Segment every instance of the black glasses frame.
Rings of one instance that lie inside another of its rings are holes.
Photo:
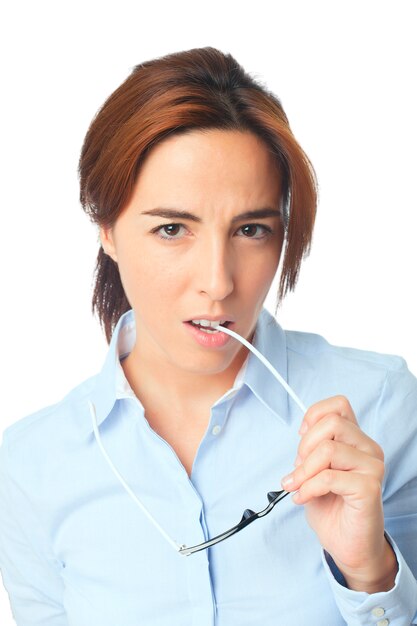
[[[188,547],[183,544],[179,549],[179,553],[183,555],[187,556],[212,546],[224,540],[237,533],[256,520],[268,514],[278,502],[287,496],[289,492],[283,490],[276,492],[269,492],[267,496],[269,503],[266,508],[259,512],[255,512],[249,509],[246,509],[243,514],[241,521],[236,525],[228,530],[198,545]]]

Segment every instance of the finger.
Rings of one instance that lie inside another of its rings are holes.
[[[381,447],[372,439],[361,430],[357,424],[335,413],[330,413],[312,426],[302,438],[298,447],[296,465],[300,464],[323,440],[332,440],[342,442],[382,461],[384,460],[384,454]]]
[[[321,419],[330,413],[335,413],[352,422],[358,424],[352,408],[348,400],[345,396],[340,395],[325,399],[314,404],[310,407],[305,414],[299,430],[299,434],[304,434],[311,427]]]
[[[293,497],[294,502],[298,504],[306,504],[311,500],[331,493],[342,497],[358,509],[363,508],[364,504],[373,506],[375,502],[381,502],[381,484],[376,477],[370,476],[354,472],[346,472],[339,470],[326,469],[304,483]]]
[[[332,440],[326,440],[319,443],[310,455],[290,474],[282,479],[282,486],[288,491],[294,491],[301,487],[303,483],[319,473],[327,469],[334,469],[346,472],[355,472],[373,476],[382,481],[384,473],[384,465],[382,461],[365,453],[358,449],[340,442]]]

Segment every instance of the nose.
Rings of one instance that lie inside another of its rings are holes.
[[[196,278],[196,285],[199,292],[205,293],[214,301],[220,301],[225,299],[234,289],[234,265],[233,250],[231,250],[226,241],[221,241],[221,237],[208,238],[202,245],[199,250],[198,256],[195,260],[195,265],[194,269]]]

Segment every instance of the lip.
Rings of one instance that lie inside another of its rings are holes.
[[[206,348],[212,349],[221,348],[227,344],[233,338],[227,334],[220,331],[216,333],[207,333],[201,330],[197,327],[192,325],[190,321],[186,321],[188,322],[183,322],[184,326],[194,339],[197,343]],[[193,318],[196,319],[208,319],[206,318]],[[212,319],[211,321],[215,321],[218,318]],[[231,323],[229,327],[233,325]]]

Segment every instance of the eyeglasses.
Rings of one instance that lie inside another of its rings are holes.
[[[93,425],[94,433],[98,444],[104,456],[114,473],[128,493],[162,535],[179,554],[187,556],[208,548],[234,535],[242,530],[256,520],[261,518],[270,513],[277,503],[287,496],[289,492],[282,490],[276,492],[272,491],[267,494],[269,504],[258,513],[246,508],[240,522],[228,530],[200,544],[193,546],[180,545],[171,538],[158,523],[131,489],[112,462],[102,443],[98,428],[94,404],[88,399]],[[258,357],[285,389],[300,408],[304,415],[306,408],[286,382],[277,371],[263,355],[251,344],[238,334],[222,326],[218,325],[216,327],[223,332],[232,336],[237,339]]]
[[[278,502],[287,496],[289,492],[284,490],[276,492],[269,492],[267,496],[269,503],[264,509],[259,512],[255,512],[249,509],[246,509],[243,514],[241,521],[236,525],[228,530],[200,544],[191,547],[183,546],[178,550],[180,554],[187,556],[210,547],[234,535],[256,520],[268,514]]]

